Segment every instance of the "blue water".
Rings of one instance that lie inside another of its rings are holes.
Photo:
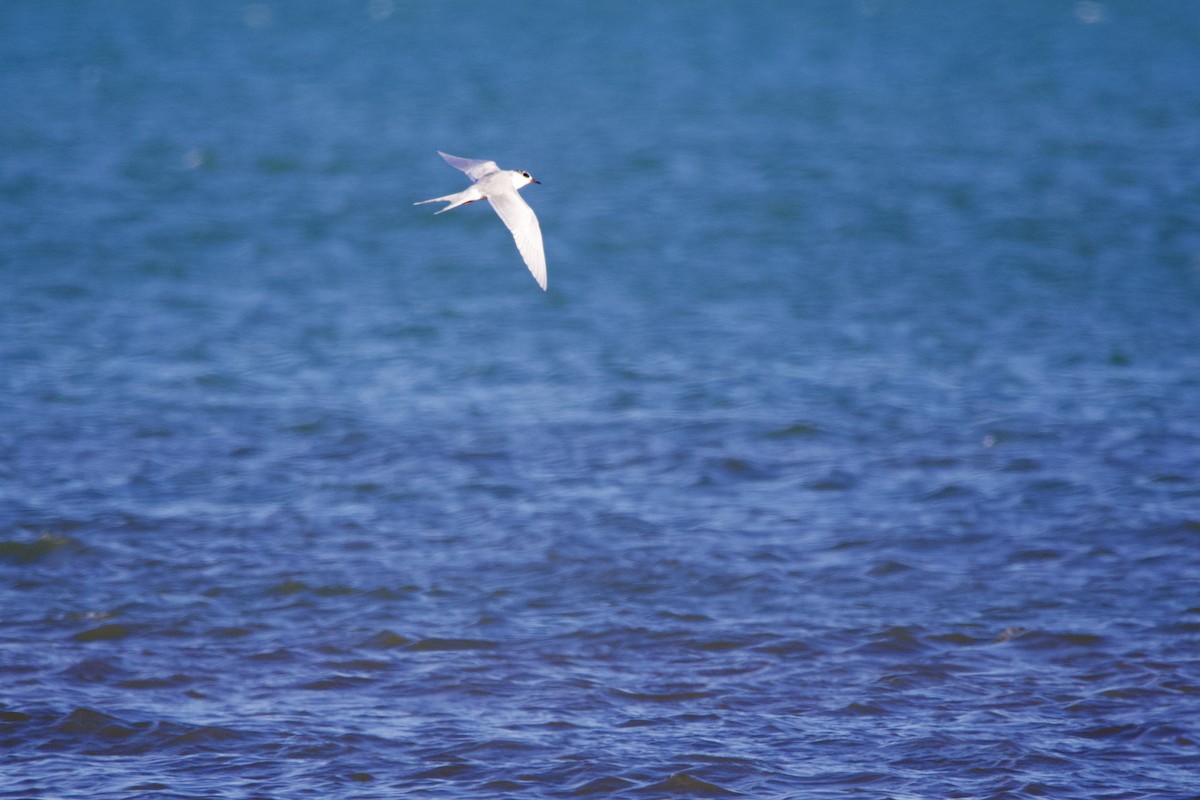
[[[1193,3],[696,2],[622,3],[11,2],[0,9],[0,798],[294,798],[477,797],[1080,798],[1200,797],[1200,12]],[[538,290],[499,220],[481,203],[438,216],[411,203],[466,186],[435,149],[527,170],[543,182],[522,193],[542,218],[550,291]]]

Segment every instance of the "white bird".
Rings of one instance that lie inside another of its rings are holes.
[[[473,181],[472,185],[463,191],[415,203],[414,205],[443,201],[449,203],[438,214],[462,205],[486,198],[513,235],[517,247],[531,273],[544,292],[547,285],[546,266],[542,236],[538,220],[532,209],[518,194],[519,190],[531,183],[539,183],[527,171],[501,170],[494,161],[461,158],[438,151],[439,155],[451,166],[465,173]]]

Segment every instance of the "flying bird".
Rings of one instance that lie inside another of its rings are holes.
[[[415,203],[448,202],[437,214],[486,198],[508,228],[525,263],[540,287],[545,291],[547,286],[546,265],[541,230],[536,216],[531,208],[519,195],[518,191],[531,183],[539,183],[527,171],[501,170],[494,161],[461,158],[438,151],[439,155],[451,166],[463,172],[473,181],[472,185],[463,191]]]

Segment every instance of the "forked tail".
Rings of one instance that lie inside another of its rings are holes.
[[[469,188],[460,192],[448,195],[414,203],[414,205],[418,205],[436,202],[446,202],[449,204],[435,213],[439,214],[443,213],[459,206],[480,200],[484,197],[478,190],[473,187]]]

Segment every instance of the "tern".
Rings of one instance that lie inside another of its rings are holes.
[[[439,155],[451,166],[463,172],[473,181],[472,185],[463,191],[415,203],[414,205],[436,202],[448,202],[447,206],[439,210],[437,214],[486,198],[508,228],[525,263],[544,292],[547,286],[546,266],[542,236],[538,220],[532,209],[519,195],[518,191],[531,183],[539,183],[527,171],[501,170],[494,161],[461,158],[438,151]]]

